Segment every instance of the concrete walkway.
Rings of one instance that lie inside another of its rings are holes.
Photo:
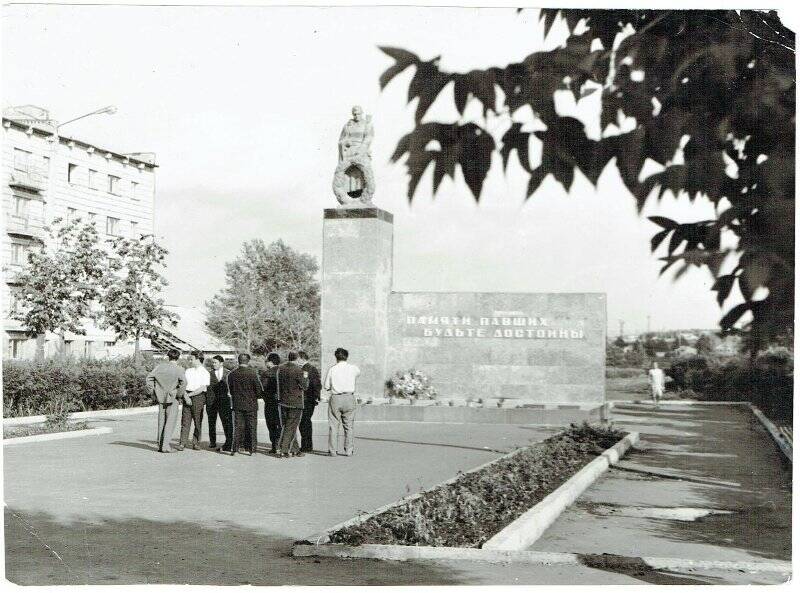
[[[648,556],[723,561],[791,560],[791,466],[785,463],[768,435],[749,410],[738,406],[704,406],[662,405],[657,411],[650,405],[621,404],[615,407],[613,417],[617,427],[639,431],[642,440],[624,459],[617,468],[613,468],[570,507],[532,548],[541,551],[593,554],[613,554],[630,557]],[[750,582],[775,582],[774,577],[763,576]],[[707,582],[720,582],[717,577]]]
[[[513,426],[386,423],[359,423],[355,457],[331,457],[314,455],[284,461],[265,455],[230,457],[204,450],[165,454],[154,452],[155,415],[145,415],[93,420],[91,426],[112,426],[113,434],[69,440],[35,443],[6,448],[4,456],[6,575],[13,582],[23,584],[128,583],[263,584],[370,584],[473,583],[475,576],[461,577],[459,571],[424,565],[393,564],[387,567],[377,562],[316,562],[290,557],[292,543],[358,514],[378,507],[500,456],[503,452],[553,434],[555,430]],[[326,424],[315,424],[315,447],[326,451]],[[262,446],[267,434],[262,420],[258,428]]]
[[[93,420],[92,426],[112,426],[113,434],[8,447],[4,452],[6,578],[18,584],[127,584],[140,583],[349,585],[634,584],[645,582],[690,583],[775,583],[778,577],[744,574],[673,574],[611,570],[607,567],[494,565],[469,562],[393,562],[292,558],[290,552],[292,542],[481,464],[510,449],[554,434],[554,429],[525,426],[388,423],[360,423],[356,455],[351,458],[310,455],[301,459],[279,460],[265,455],[228,457],[206,451],[190,451],[165,455],[154,452],[155,416],[147,415]],[[717,559],[788,558],[788,473],[764,436],[745,414],[726,408],[661,410],[656,416],[645,407],[628,406],[617,413],[621,424],[641,431],[646,443],[625,461],[700,478],[741,483],[735,488],[651,477],[634,471],[614,470],[563,516],[535,547],[552,551],[686,557],[686,553]],[[736,511],[735,515],[717,515],[691,522],[632,516],[631,507],[680,506]],[[325,450],[325,424],[315,424],[315,448]],[[267,434],[262,419],[258,429],[262,445]]]

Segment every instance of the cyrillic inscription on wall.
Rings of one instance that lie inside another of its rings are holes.
[[[462,338],[490,338],[564,340],[585,339],[584,320],[556,320],[536,315],[528,315],[515,312],[507,314],[495,313],[489,316],[455,315],[412,315],[406,314],[404,335],[421,337]]]

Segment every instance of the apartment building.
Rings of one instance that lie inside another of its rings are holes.
[[[96,223],[101,238],[153,233],[156,156],[151,153],[122,153],[59,133],[58,122],[53,121],[46,110],[33,106],[6,108],[3,113],[2,179],[2,205],[4,225],[2,239],[3,282],[2,286],[3,358],[33,358],[35,351],[35,340],[27,338],[20,323],[9,317],[15,304],[16,277],[26,263],[28,250],[48,239],[43,227],[55,218],[80,218]],[[63,341],[55,335],[46,336],[46,354],[61,352],[78,356],[96,357],[125,354],[132,350],[132,343],[118,344],[113,332],[102,330],[89,323],[86,327],[86,335],[67,334]]]

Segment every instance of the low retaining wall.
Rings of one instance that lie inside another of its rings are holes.
[[[585,421],[596,422],[605,420],[608,416],[606,404],[588,406],[557,404],[549,405],[543,404],[512,408],[457,406],[363,404],[358,406],[355,421],[391,422],[423,422],[477,424],[527,424],[564,426]],[[327,421],[328,407],[326,402],[322,402],[315,410],[311,420],[322,422]]]
[[[124,408],[78,412],[72,413],[70,419],[80,419],[123,416],[151,413],[157,412],[157,405],[142,407]],[[18,417],[3,418],[3,426],[11,426],[41,423],[46,421],[46,415],[38,415],[34,416]]]
[[[50,433],[34,435],[22,437],[3,439],[3,445],[7,446],[37,442],[58,440],[112,433],[111,427],[99,427],[89,429]]]
[[[585,466],[553,492],[482,545],[482,549],[524,550],[537,541],[567,507],[571,504],[612,465],[616,464],[629,448],[639,441],[639,433],[632,432]]]
[[[611,465],[616,463],[629,448],[638,441],[638,432],[629,434],[589,463],[544,499],[484,543],[481,548],[438,547],[366,544],[361,546],[352,546],[330,543],[330,534],[343,528],[359,524],[392,508],[406,504],[432,490],[452,483],[464,475],[477,472],[502,460],[515,455],[527,448],[522,448],[484,464],[432,487],[331,527],[324,532],[307,540],[297,541],[293,547],[293,555],[304,556],[366,557],[393,560],[405,560],[424,557],[419,555],[420,550],[437,550],[427,557],[461,559],[467,557],[480,559],[476,552],[483,552],[489,555],[486,559],[494,558],[497,551],[523,550],[531,545],[556,519],[566,507],[570,504]],[[463,555],[464,551],[469,551],[469,556]]]
[[[592,565],[582,555],[573,553],[546,552],[523,550],[508,550],[473,548],[459,548],[416,546],[397,546],[370,544],[359,546],[350,546],[343,544],[329,544],[321,547],[309,544],[295,544],[293,555],[299,557],[321,557],[374,559],[404,561],[413,560],[468,560],[495,563],[515,563],[537,565]],[[654,570],[671,570],[675,571],[698,570],[733,570],[757,573],[766,572],[790,575],[792,570],[791,562],[777,560],[757,561],[711,561],[676,558],[644,557],[628,558],[634,567],[641,568],[642,562]],[[614,556],[618,564],[624,564],[627,558]]]

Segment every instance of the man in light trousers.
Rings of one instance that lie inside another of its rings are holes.
[[[360,371],[358,367],[347,362],[349,352],[343,348],[337,348],[334,353],[337,363],[328,370],[325,381],[324,387],[330,394],[328,416],[329,427],[328,448],[328,455],[333,456],[338,454],[339,429],[342,428],[344,432],[344,456],[352,456],[354,452],[354,422],[356,406],[355,387]]]
[[[171,349],[167,355],[168,361],[161,362],[147,375],[146,382],[147,392],[155,397],[158,405],[157,450],[164,453],[169,453],[173,450],[170,445],[178,414],[178,400],[184,397],[186,392],[186,378],[184,369],[177,364],[180,354],[179,350]]]

